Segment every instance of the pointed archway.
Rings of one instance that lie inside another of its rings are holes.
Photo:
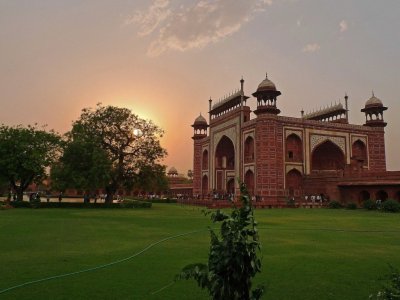
[[[250,195],[253,196],[254,194],[254,174],[252,170],[247,170],[244,177],[244,182]]]
[[[235,170],[235,150],[234,145],[231,139],[224,135],[217,144],[215,154],[215,185],[217,192],[224,194],[228,192],[228,186],[225,182],[227,183],[227,171],[230,171],[230,176],[234,177],[231,172]],[[233,185],[234,187],[234,180]]]
[[[331,171],[344,170],[345,164],[345,158],[344,154],[340,148],[335,144],[328,140],[327,140],[316,147],[312,153],[311,168],[312,171]]]
[[[296,169],[291,169],[286,175],[286,187],[289,193],[290,198],[291,197],[300,195],[300,193],[302,185],[302,174]]]
[[[208,194],[209,190],[208,192],[209,189],[208,188],[208,176],[206,175],[205,174],[202,178],[202,194],[203,196]]]

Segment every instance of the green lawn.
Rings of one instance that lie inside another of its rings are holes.
[[[207,299],[207,293],[197,288],[194,282],[188,281],[176,283],[154,294],[158,290],[168,285],[183,266],[190,263],[206,261],[209,242],[207,227],[210,223],[209,218],[202,215],[200,209],[170,204],[154,204],[152,209],[15,209],[0,211],[0,290],[34,280],[95,267],[128,257],[164,238],[187,232],[204,229],[203,231],[171,239],[156,245],[145,252],[127,261],[94,271],[32,284],[0,294],[0,299]],[[381,283],[377,280],[388,271],[387,263],[400,267],[400,214],[388,214],[376,212],[320,209],[275,209],[256,211],[256,218],[259,223],[263,260],[263,272],[255,279],[268,287],[263,299],[368,299],[369,294],[377,290]]]

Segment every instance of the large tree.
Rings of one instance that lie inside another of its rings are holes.
[[[63,149],[63,155],[58,162],[54,164],[51,170],[52,188],[63,192],[68,188],[74,188],[84,190],[93,193],[98,189],[107,185],[110,179],[111,163],[109,160],[106,152],[92,141],[88,140],[83,140],[78,137],[73,138],[68,134]]]
[[[136,190],[141,193],[147,193],[145,194],[151,193],[160,194],[168,190],[168,180],[166,176],[166,167],[158,164],[143,166],[140,170],[134,183]]]
[[[150,121],[145,120],[132,113],[129,109],[112,106],[103,106],[99,103],[95,109],[87,108],[83,109],[80,118],[74,122],[71,132],[68,135],[70,139],[70,145],[66,148],[74,146],[79,147],[85,146],[90,148],[89,154],[84,156],[92,155],[92,162],[89,164],[92,171],[94,167],[99,167],[99,161],[102,162],[100,170],[95,171],[93,176],[102,180],[107,179],[104,185],[107,195],[106,202],[111,202],[116,191],[121,187],[132,186],[140,171],[146,166],[153,166],[162,158],[166,155],[166,151],[161,147],[159,139],[163,133],[161,129]],[[79,151],[69,158],[64,155],[61,160],[64,167],[71,166],[75,159],[79,158]],[[90,176],[86,176],[88,180],[92,180]],[[103,171],[103,176],[98,177]],[[65,154],[70,152],[66,149]]]
[[[23,197],[23,193],[30,184],[35,183],[40,183],[46,177],[46,169],[52,165],[57,159],[59,155],[60,137],[53,131],[48,131],[32,126],[24,127],[20,125],[13,127],[2,125],[0,127],[0,176],[4,178],[9,182],[10,186],[17,194],[17,200],[22,201]]]

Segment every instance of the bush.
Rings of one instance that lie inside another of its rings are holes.
[[[11,204],[10,205],[15,208],[30,208],[31,206],[29,202],[25,201],[13,201],[9,203]]]
[[[141,201],[135,200],[123,200],[119,205],[123,208],[151,208],[152,206],[152,202]]]
[[[343,207],[341,203],[337,201],[330,201],[328,204],[328,208],[333,209],[338,209]]]
[[[369,199],[363,202],[363,207],[368,210],[375,210],[377,209],[377,205],[376,204],[373,200]]]
[[[19,201],[10,203],[12,207],[19,208],[23,207],[28,208],[34,207],[35,208],[94,208],[106,208],[110,209],[127,208],[151,208],[153,203],[144,201],[130,200],[125,200],[119,203],[99,203],[67,202],[40,202],[40,205],[34,206],[30,203],[25,201]]]
[[[400,274],[399,270],[390,265],[389,264],[390,271],[385,277],[385,278],[387,282],[382,286],[382,290],[380,291],[375,295],[370,295],[370,299],[384,300],[388,300],[399,299],[400,297]]]
[[[211,241],[208,260],[208,264],[202,263],[192,264],[185,267],[177,277],[179,279],[195,279],[199,287],[208,290],[211,299],[247,300],[251,299],[256,300],[261,298],[263,291],[263,287],[259,285],[256,289],[252,290],[252,279],[257,273],[261,272],[261,260],[256,256],[260,250],[259,237],[257,231],[257,223],[254,218],[254,214],[249,195],[243,182],[240,187],[242,204],[239,208],[234,206],[230,215],[218,210],[212,214],[211,218],[214,223],[221,223],[219,233],[210,228]]]
[[[346,205],[346,209],[353,210],[357,209],[358,207],[356,203],[352,202],[351,202]]]
[[[382,209],[387,212],[399,212],[400,210],[400,203],[395,200],[391,199],[387,200],[382,203]]]
[[[150,201],[153,203],[177,203],[177,199],[165,198],[167,199],[161,199],[157,198],[159,199],[151,199]]]

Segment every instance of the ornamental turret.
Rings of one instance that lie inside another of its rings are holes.
[[[264,113],[279,115],[280,111],[277,107],[276,103],[277,99],[277,96],[281,95],[281,91],[277,90],[275,84],[270,80],[269,80],[267,74],[266,77],[259,85],[256,92],[252,95],[257,98],[257,109],[253,112],[257,115]]]
[[[195,120],[192,126],[194,129],[194,134],[192,138],[195,140],[197,139],[201,139],[207,136],[207,129],[209,126],[205,118],[200,114]]]
[[[372,91],[372,96],[370,99],[366,101],[365,106],[362,110],[360,111],[365,113],[366,121],[367,122],[363,125],[365,126],[376,127],[385,127],[388,123],[384,122],[383,115],[383,111],[387,110],[387,107],[384,106],[382,102],[379,98],[375,97],[374,93]]]

